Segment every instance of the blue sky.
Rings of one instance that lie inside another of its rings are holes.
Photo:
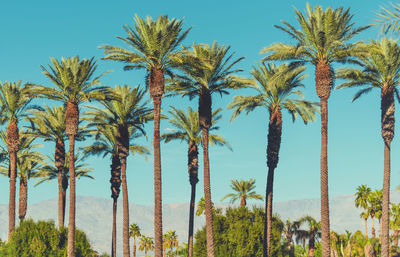
[[[0,28],[1,34],[0,81],[21,81],[51,85],[41,72],[40,65],[47,65],[52,57],[73,56],[102,58],[103,52],[98,47],[103,44],[126,46],[115,36],[125,36],[122,25],[132,25],[135,12],[139,17],[165,15],[185,20],[185,28],[193,27],[183,44],[210,43],[215,40],[219,43],[229,45],[237,58],[245,55],[246,59],[237,65],[245,71],[238,75],[249,76],[250,68],[264,56],[258,54],[262,48],[278,41],[292,42],[287,35],[272,26],[284,20],[297,26],[293,9],[305,10],[306,1],[121,1],[57,1],[42,0],[38,1],[6,1],[1,4]],[[329,191],[331,197],[343,194],[353,194],[358,185],[366,184],[373,188],[380,188],[383,180],[383,144],[380,134],[380,93],[376,91],[364,96],[354,103],[350,101],[356,90],[333,90],[329,103],[329,139],[328,143]],[[225,109],[220,124],[220,131],[233,147],[233,151],[219,147],[213,147],[210,151],[212,198],[216,203],[230,191],[230,179],[243,179],[256,178],[257,193],[264,194],[267,174],[266,162],[267,112],[261,109],[246,116],[239,116],[234,123],[228,122],[231,112]],[[293,123],[288,114],[284,113],[283,133],[279,164],[275,174],[274,201],[281,201],[319,197],[320,120],[305,126],[300,120]],[[190,190],[187,172],[187,145],[176,142],[162,145],[163,203],[188,202]],[[153,205],[153,168],[152,157],[147,161],[138,156],[128,158],[128,184],[129,200],[135,204]],[[95,181],[83,179],[77,181],[77,194],[110,198],[109,170],[110,160],[106,158],[90,158],[87,163],[94,168]],[[360,26],[372,23],[377,9],[386,2],[378,1],[337,1],[309,1],[312,5],[319,4],[325,7],[350,7],[356,24]],[[98,74],[104,71],[114,70],[102,79],[103,84],[110,86],[119,84],[144,85],[144,71],[122,71],[123,64],[98,60]],[[29,191],[29,203],[57,197],[57,186],[56,181],[34,187],[31,180]],[[392,146],[392,188],[398,184],[400,173],[399,161],[400,148],[398,136],[395,136]],[[178,97],[163,100],[164,114],[172,104],[177,108],[197,107],[197,100],[191,101]],[[307,99],[317,101],[314,83],[314,69],[310,66],[306,71],[310,76],[303,82],[306,86],[304,91]],[[213,96],[213,108],[226,107],[235,95],[252,93],[243,89],[225,97]],[[0,178],[0,203],[8,203],[8,178]],[[355,39],[362,40],[377,39],[377,29],[370,29]],[[202,160],[200,160],[200,181],[197,188],[197,200],[203,195]],[[146,126],[150,141],[143,143],[151,147],[153,123]],[[45,144],[44,152],[53,152],[54,144]],[[162,131],[169,127],[165,119],[160,126]],[[335,64],[334,68],[342,67]]]

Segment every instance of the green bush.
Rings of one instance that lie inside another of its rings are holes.
[[[38,257],[62,257],[67,256],[67,229],[62,229],[61,231],[55,226],[53,221],[41,221],[35,222],[29,219],[20,223],[20,225],[15,230],[11,237],[10,241],[5,244],[0,250],[0,256]],[[75,239],[76,257],[84,257],[97,256],[95,251],[93,251],[87,238],[84,232],[77,230],[75,232]]]

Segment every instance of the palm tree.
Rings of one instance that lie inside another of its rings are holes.
[[[146,85],[150,87],[150,95],[153,100],[154,108],[154,179],[155,201],[154,229],[155,243],[155,257],[162,257],[162,228],[161,165],[160,140],[160,134],[159,129],[160,123],[161,101],[164,91],[164,75],[172,76],[173,69],[177,67],[178,63],[174,61],[175,51],[187,35],[190,29],[182,32],[183,20],[169,19],[168,16],[160,16],[155,20],[148,16],[145,21],[136,15],[134,19],[135,23],[133,29],[127,25],[123,27],[128,34],[127,38],[117,37],[136,50],[133,52],[124,48],[107,45],[100,47],[106,50],[104,60],[113,60],[127,63],[123,70],[141,69],[145,69],[147,73]]]
[[[191,50],[187,49],[182,53],[183,58],[189,59],[192,65],[182,68],[185,76],[176,77],[167,88],[167,91],[172,91],[176,94],[180,94],[183,96],[187,96],[192,100],[195,96],[199,96],[198,114],[199,112],[199,125],[202,131],[203,158],[204,166],[204,187],[207,243],[207,253],[209,257],[214,257],[214,238],[213,231],[210,176],[209,159],[208,155],[209,131],[212,124],[212,94],[218,93],[222,96],[224,94],[229,94],[229,89],[236,89],[245,87],[249,81],[233,76],[233,74],[243,70],[239,69],[233,69],[234,65],[241,61],[244,57],[231,61],[233,57],[233,53],[229,54],[230,46],[218,46],[217,42],[213,42],[211,46],[207,45],[193,45]]]
[[[388,257],[389,253],[389,207],[390,197],[389,193],[390,189],[390,151],[391,145],[394,135],[394,129],[395,123],[394,119],[395,107],[394,95],[399,95],[396,87],[400,82],[400,47],[397,41],[384,38],[380,41],[372,41],[365,46],[370,50],[370,56],[360,58],[360,62],[361,68],[342,69],[337,72],[337,77],[347,80],[337,88],[345,88],[357,86],[364,86],[364,88],[358,91],[353,98],[353,102],[361,96],[375,88],[381,90],[381,135],[384,142],[384,170],[383,187],[382,210],[382,257]]]
[[[154,248],[154,244],[153,239],[152,237],[148,237],[144,235],[141,235],[140,239],[139,237],[139,250],[145,252],[145,256],[147,257],[147,251],[152,251]]]
[[[400,203],[396,204],[391,203],[390,216],[391,218],[390,223],[390,227],[393,231],[393,243],[392,248],[393,246],[396,250],[397,253],[398,246],[398,242],[400,225]]]
[[[260,53],[269,53],[263,60],[297,60],[303,62],[310,63],[315,66],[315,77],[317,94],[320,99],[321,111],[321,212],[322,234],[322,257],[328,257],[330,254],[330,239],[329,210],[328,183],[327,148],[327,137],[328,107],[327,105],[333,83],[333,71],[331,64],[335,62],[347,62],[353,60],[352,56],[364,54],[365,50],[360,48],[357,43],[350,44],[346,42],[359,33],[369,27],[368,26],[356,28],[351,20],[353,16],[350,14],[349,9],[344,10],[343,8],[333,9],[330,7],[324,10],[321,6],[317,5],[314,9],[307,3],[307,8],[306,15],[295,9],[296,17],[300,25],[301,29],[297,29],[283,20],[285,27],[279,26],[274,26],[289,34],[297,43],[296,45],[277,43],[263,49]]]
[[[379,223],[378,230],[379,228],[379,236],[381,239],[381,230],[380,225],[381,227],[382,209],[382,190],[374,190],[376,191],[372,192],[368,195],[368,203],[369,203],[368,207],[368,211],[369,215],[372,219],[372,235],[374,239],[376,237],[375,233],[374,222],[374,218],[377,218]]]
[[[390,3],[391,7],[381,7],[377,15],[378,16],[376,20],[377,24],[374,24],[379,26],[381,33],[382,31],[385,35],[386,34],[391,32],[398,33],[400,29],[400,4],[398,3]]]
[[[140,229],[138,225],[135,223],[134,223],[130,225],[129,235],[133,238],[134,242],[133,247],[133,257],[136,257],[136,238],[140,237],[141,235]]]
[[[308,255],[310,257],[314,257],[315,247],[315,240],[316,240],[321,237],[321,222],[317,222],[313,217],[307,215],[298,220],[299,226],[300,227],[304,225],[308,228],[306,229],[298,229],[296,233],[296,240],[299,238],[303,239],[303,241],[306,237],[308,240],[308,250],[309,248]]]
[[[7,149],[9,156],[10,172],[9,176],[10,180],[9,209],[9,219],[8,240],[10,238],[15,226],[15,201],[16,187],[17,165],[17,152],[19,148],[20,140],[19,138],[18,123],[21,119],[27,116],[27,111],[31,109],[37,108],[37,107],[29,105],[32,99],[32,87],[24,85],[21,85],[21,81],[15,82],[9,82],[7,81],[3,83],[0,82],[0,123],[3,124],[8,121],[7,131],[6,132]]]
[[[82,102],[103,99],[107,96],[107,91],[105,87],[97,86],[100,83],[99,80],[105,73],[92,79],[92,77],[97,67],[94,57],[90,59],[81,59],[78,56],[70,58],[62,58],[60,62],[56,58],[51,58],[51,65],[47,68],[41,66],[44,75],[50,79],[55,84],[56,88],[52,88],[44,86],[38,86],[37,92],[39,96],[63,102],[65,109],[66,131],[69,142],[69,150],[70,198],[68,232],[68,257],[75,257],[75,206],[76,202],[75,197],[76,192],[75,185],[75,171],[74,164],[75,138],[78,134],[79,114],[79,104]]]
[[[44,156],[39,152],[35,151],[36,147],[37,148],[42,146],[38,144],[33,144],[36,137],[28,133],[24,132],[20,133],[20,143],[18,148],[17,157],[17,167],[18,175],[20,179],[19,190],[19,207],[18,209],[20,222],[25,218],[27,210],[28,184],[29,179],[37,176],[37,174],[40,169],[43,162]],[[5,161],[0,166],[0,173],[5,176],[9,176],[9,159],[6,155],[6,152],[2,147],[0,155],[5,157]],[[1,140],[5,145],[7,141],[7,135],[2,131],[0,135]]]
[[[152,110],[146,107],[147,102],[143,101],[145,91],[141,90],[137,87],[123,86],[117,86],[113,89],[109,89],[109,93],[116,99],[107,99],[99,101],[105,109],[89,106],[90,110],[85,113],[89,116],[90,126],[96,127],[96,130],[105,126],[110,126],[115,128],[115,141],[116,145],[110,144],[106,153],[111,151],[111,155],[117,153],[120,160],[122,185],[123,203],[123,250],[124,256],[130,256],[129,237],[129,209],[128,192],[126,178],[127,159],[130,149],[130,140],[138,137],[146,135],[143,128],[145,122],[151,119],[150,115]]]
[[[161,135],[161,139],[167,143],[173,140],[185,141],[188,145],[188,165],[189,181],[191,185],[191,195],[189,215],[188,249],[189,253],[189,257],[193,257],[193,238],[194,216],[195,201],[196,185],[198,181],[198,147],[202,141],[201,131],[198,120],[198,113],[189,107],[187,113],[186,113],[171,106],[172,110],[168,112],[170,113],[171,117],[168,122],[176,128],[170,130],[170,132]],[[209,134],[209,143],[212,145],[227,145],[230,149],[230,146],[222,136],[215,134]],[[214,125],[222,116],[218,114],[223,110],[219,108],[212,113],[212,124],[210,131],[216,130],[219,128]]]
[[[231,204],[235,202],[240,199],[240,206],[244,207],[245,206],[247,205],[247,199],[263,200],[263,196],[258,194],[254,191],[255,189],[255,179],[251,179],[247,181],[243,180],[237,181],[239,180],[231,180],[231,186],[232,190],[236,193],[230,193],[221,199],[221,201],[223,201],[228,198],[230,198],[230,202]]]
[[[179,242],[177,238],[176,231],[171,230],[167,232],[169,233],[163,235],[163,241],[164,245],[163,246],[164,252],[164,256],[167,256],[165,253],[166,249],[169,249],[168,256],[170,256],[170,257],[174,256],[173,251],[174,248],[178,248],[179,244]]]
[[[289,255],[289,257],[295,257],[294,252],[294,246],[293,237],[296,233],[299,228],[300,224],[296,221],[292,222],[288,219],[285,223],[283,229],[283,233],[287,240],[288,246],[287,244],[287,248]]]
[[[68,184],[68,181],[63,181],[63,171],[65,164],[65,149],[66,131],[65,112],[63,106],[54,107],[50,107],[46,105],[43,110],[34,110],[30,113],[33,114],[27,119],[30,123],[30,133],[35,136],[41,138],[46,142],[55,142],[55,149],[54,154],[55,160],[54,164],[58,172],[58,216],[59,228],[64,227],[66,190],[65,190]],[[83,140],[87,135],[86,128],[83,127],[78,129],[78,133],[75,140]]]
[[[370,188],[365,185],[360,185],[357,189],[357,191],[355,195],[356,196],[355,201],[355,205],[358,209],[360,207],[364,209],[364,211],[359,215],[364,219],[365,227],[365,236],[368,241],[368,239],[367,220],[369,215],[368,214],[368,197],[371,192],[371,188]]]
[[[267,160],[268,172],[266,190],[266,202],[265,206],[266,220],[264,236],[266,242],[263,251],[264,256],[270,256],[270,245],[272,226],[272,205],[274,172],[278,164],[282,130],[282,110],[287,110],[291,115],[294,122],[298,114],[306,125],[308,121],[315,120],[315,112],[318,111],[317,104],[302,100],[303,95],[299,88],[304,87],[301,83],[304,77],[303,72],[306,68],[298,63],[291,64],[285,64],[278,66],[272,64],[264,65],[266,64],[257,65],[251,72],[255,82],[252,86],[258,93],[254,96],[235,96],[233,102],[227,107],[234,110],[231,120],[235,119],[242,111],[249,113],[258,107],[264,107],[269,114],[269,120],[267,154]]]

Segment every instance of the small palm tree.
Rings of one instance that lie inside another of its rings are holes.
[[[341,63],[346,62],[353,61],[355,56],[365,54],[365,49],[359,47],[358,43],[346,43],[352,38],[368,27],[368,26],[356,28],[351,15],[348,9],[341,8],[333,9],[329,7],[324,10],[319,4],[313,8],[307,3],[305,16],[299,10],[295,10],[297,20],[300,26],[300,30],[283,20],[284,26],[275,26],[289,35],[297,43],[292,44],[275,43],[265,48],[260,52],[268,54],[263,60],[294,60],[309,63],[315,66],[315,85],[317,94],[320,99],[321,111],[321,212],[322,234],[322,257],[328,257],[330,254],[330,237],[329,210],[327,150],[328,136],[328,101],[333,83],[333,69],[331,64],[335,62]]]
[[[300,228],[302,226],[306,226],[306,229],[298,229],[296,232],[296,241],[301,239],[302,240],[304,245],[304,239],[308,239],[308,256],[310,257],[314,257],[315,247],[315,240],[322,237],[321,236],[321,222],[317,222],[313,217],[307,215],[298,220]]]
[[[10,180],[9,209],[9,221],[8,238],[10,238],[15,226],[15,201],[16,187],[17,165],[17,152],[19,148],[20,141],[19,137],[18,122],[23,118],[27,116],[27,111],[36,108],[35,106],[30,105],[32,98],[32,86],[21,85],[21,80],[17,82],[8,82],[0,83],[0,123],[3,124],[8,121],[7,131],[6,132],[7,149],[9,156],[10,172],[9,176]]]
[[[153,100],[154,108],[154,179],[155,201],[155,213],[154,217],[155,221],[154,233],[155,239],[155,257],[162,257],[162,223],[161,168],[160,135],[159,129],[160,125],[161,104],[161,100],[164,93],[164,79],[165,75],[172,76],[173,69],[182,64],[178,62],[174,61],[175,51],[187,35],[190,29],[182,32],[183,20],[169,19],[168,16],[160,16],[155,20],[148,16],[145,21],[136,15],[134,19],[135,23],[133,29],[127,25],[123,27],[128,35],[126,38],[118,37],[135,50],[134,52],[124,48],[107,45],[100,47],[106,50],[104,60],[113,60],[127,63],[123,70],[141,69],[145,69],[147,73],[146,85],[150,87],[150,95]],[[129,256],[129,247],[124,247],[124,257]]]
[[[372,41],[365,46],[369,49],[369,56],[364,57],[360,57],[359,62],[362,68],[339,69],[336,77],[347,80],[337,88],[359,87],[362,86],[365,87],[357,92],[352,101],[376,88],[380,91],[381,111],[381,134],[384,145],[384,163],[383,186],[382,213],[382,257],[389,257],[389,229],[390,177],[391,169],[390,164],[391,143],[394,137],[395,118],[395,103],[394,96],[399,94],[397,87],[400,82],[400,46],[397,41],[384,38],[380,41]]]
[[[148,237],[144,235],[141,235],[140,239],[139,237],[139,250],[145,252],[145,256],[147,257],[147,252],[150,251],[154,250],[154,244],[153,239],[152,237]]]
[[[139,238],[141,235],[140,229],[138,225],[136,223],[132,223],[134,224],[131,224],[129,232],[130,236],[131,237],[132,237],[134,241],[133,246],[133,257],[136,257],[136,238]]]
[[[190,61],[191,65],[183,68],[185,76],[176,77],[168,86],[166,90],[184,96],[188,96],[191,100],[198,95],[199,101],[198,107],[199,119],[199,125],[202,131],[203,160],[204,166],[204,187],[207,243],[207,253],[209,257],[214,257],[214,239],[211,197],[210,172],[208,153],[209,135],[210,128],[212,125],[212,95],[217,93],[221,95],[228,94],[230,89],[235,89],[242,88],[247,86],[248,81],[233,75],[243,70],[233,68],[237,63],[241,61],[244,57],[232,61],[233,55],[229,53],[230,47],[218,45],[216,41],[210,45],[193,45],[191,49],[187,49],[182,52],[182,56]]]
[[[191,195],[189,215],[188,249],[189,253],[188,257],[193,257],[193,238],[194,216],[196,185],[198,181],[198,147],[202,141],[201,131],[198,120],[198,113],[189,107],[187,112],[170,107],[173,109],[169,112],[171,116],[169,120],[170,124],[174,126],[174,129],[170,129],[170,132],[161,135],[161,139],[167,143],[173,140],[185,141],[188,145],[188,165],[189,179],[191,186]],[[227,145],[230,149],[230,146],[222,136],[215,134],[209,134],[209,141],[210,145]],[[218,109],[212,113],[212,126],[209,131],[217,130],[218,128],[215,124],[222,116],[218,114],[222,111],[222,109]]]
[[[272,228],[272,212],[274,172],[278,164],[282,132],[282,111],[287,110],[292,117],[293,122],[299,115],[306,125],[310,121],[315,120],[315,113],[319,110],[316,103],[303,100],[303,95],[299,88],[304,87],[301,80],[305,77],[302,73],[306,68],[298,63],[292,63],[290,64],[284,64],[279,66],[271,64],[263,64],[255,66],[251,72],[255,81],[252,87],[258,93],[254,96],[235,96],[233,102],[227,107],[234,110],[231,120],[235,119],[242,111],[246,111],[247,114],[259,107],[265,108],[269,115],[268,139],[267,150],[267,159],[268,173],[267,177],[265,211],[266,219],[264,237],[266,241],[263,251],[265,256],[270,256],[270,248]]]
[[[263,196],[258,194],[254,191],[255,189],[255,179],[251,179],[247,181],[243,180],[237,181],[239,180],[231,180],[231,186],[232,190],[236,193],[231,193],[226,195],[221,201],[223,201],[228,198],[230,198],[230,203],[233,203],[240,199],[240,206],[246,206],[247,202],[247,199],[263,200]]]
[[[396,251],[397,254],[398,244],[399,235],[400,225],[400,203],[396,204],[391,203],[390,216],[391,220],[390,221],[390,227],[393,231],[393,242],[392,249],[393,247]]]
[[[283,233],[286,238],[287,242],[287,250],[289,254],[289,257],[295,257],[294,252],[294,246],[293,237],[296,233],[299,228],[300,224],[296,221],[292,222],[288,219],[285,223],[283,229]]]
[[[178,248],[179,244],[178,237],[176,234],[176,231],[171,230],[167,232],[169,233],[163,235],[163,247],[164,251],[163,252],[163,256],[169,256],[171,257],[174,256],[173,250],[174,248]],[[165,253],[165,252],[168,248],[169,250],[167,254],[167,255]]]
[[[364,219],[365,227],[365,235],[366,239],[368,239],[367,220],[369,215],[368,214],[368,197],[371,192],[371,188],[370,188],[365,185],[360,185],[357,189],[357,191],[355,195],[356,196],[355,201],[355,205],[358,209],[360,207],[364,209],[364,211],[359,215]]]
[[[81,60],[78,56],[70,58],[62,58],[60,62],[56,58],[51,58],[51,65],[47,68],[41,65],[44,75],[50,79],[56,87],[52,88],[44,86],[37,86],[36,93],[41,97],[59,101],[64,103],[65,111],[66,131],[69,141],[69,148],[70,198],[68,232],[68,257],[75,257],[75,209],[76,205],[75,198],[76,193],[75,184],[75,170],[74,166],[75,146],[75,139],[78,133],[79,115],[79,104],[86,101],[105,99],[107,96],[107,91],[105,87],[97,86],[100,82],[99,80],[105,73],[97,77],[93,78],[92,77],[96,70],[97,66],[94,58]]]
[[[137,87],[123,86],[117,86],[113,89],[107,91],[116,99],[109,99],[101,100],[100,102],[104,108],[87,106],[91,109],[84,114],[88,116],[89,126],[94,126],[97,130],[109,126],[114,127],[116,145],[110,144],[105,154],[112,152],[110,156],[117,154],[120,160],[121,170],[121,176],[123,200],[123,248],[124,256],[129,255],[129,209],[128,192],[126,179],[127,159],[130,149],[130,140],[142,136],[146,136],[144,129],[144,124],[152,118],[151,114],[152,110],[146,107],[147,102],[143,101],[145,91],[141,90]],[[126,253],[126,246],[128,249],[128,253]]]

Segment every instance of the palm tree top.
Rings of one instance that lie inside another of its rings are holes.
[[[160,69],[171,75],[170,68],[175,67],[175,65],[172,60],[171,56],[187,35],[191,28],[190,28],[183,32],[183,19],[181,20],[174,18],[170,19],[167,15],[161,15],[154,21],[152,17],[148,16],[144,20],[135,13],[134,22],[134,29],[127,25],[123,26],[128,36],[124,38],[119,36],[116,38],[120,39],[134,49],[134,51],[129,50],[124,48],[107,45],[100,46],[100,48],[105,49],[105,56],[101,59],[108,60],[113,60],[125,62],[124,70],[128,70],[145,68],[149,71],[153,68]]]
[[[390,3],[390,7],[381,6],[380,10],[376,13],[377,17],[375,25],[379,26],[379,29],[381,33],[387,34],[392,32],[393,33],[398,33],[400,30],[400,4],[398,3]]]
[[[365,209],[369,208],[368,207],[368,197],[371,192],[371,188],[370,188],[365,185],[361,185],[357,187],[357,191],[355,195],[356,196],[355,201],[355,206],[357,207],[361,207]]]
[[[65,103],[69,102],[77,104],[83,101],[88,101],[101,99],[105,99],[107,95],[106,87],[98,86],[100,83],[99,79],[109,72],[106,72],[94,78],[92,78],[97,67],[96,62],[93,57],[89,59],[80,59],[79,56],[64,58],[63,56],[59,62],[56,58],[51,58],[51,66],[49,63],[48,67],[41,66],[44,75],[50,79],[57,88],[50,88],[42,86],[37,87],[36,91],[39,96],[46,97],[50,99],[61,101]]]
[[[228,198],[231,198],[230,203],[234,203],[235,201],[243,198],[245,199],[249,198],[251,199],[262,200],[263,196],[258,194],[254,191],[255,187],[255,179],[251,179],[247,181],[243,180],[231,180],[231,187],[235,192],[236,193],[231,193],[226,195],[221,201],[223,201]]]
[[[141,236],[140,227],[135,223],[134,223],[130,225],[129,233],[130,237],[139,237]]]
[[[370,25],[356,28],[355,23],[351,21],[353,16],[349,13],[349,8],[345,9],[342,7],[335,9],[329,7],[324,10],[321,5],[316,5],[314,8],[307,2],[305,16],[299,10],[295,9],[296,18],[300,25],[300,29],[297,29],[286,21],[282,21],[284,26],[275,25],[275,27],[284,31],[297,41],[297,45],[293,45],[281,43],[275,43],[261,50],[261,54],[270,54],[262,60],[300,60],[311,63],[316,64],[322,61],[327,63],[336,62],[341,62],[352,61],[351,56],[358,52],[361,54],[365,51],[357,47],[356,43],[344,44],[349,40],[362,31],[370,27]],[[352,55],[349,54],[351,51]]]

